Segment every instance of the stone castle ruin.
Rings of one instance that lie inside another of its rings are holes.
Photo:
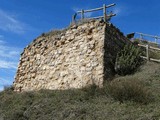
[[[28,91],[44,89],[48,89],[55,90],[55,89],[62,90],[68,89],[81,88],[94,84],[100,87],[102,87],[105,80],[112,76],[114,72],[114,65],[117,52],[121,50],[125,44],[129,43],[129,41],[116,27],[111,24],[98,20],[91,20],[77,25],[73,25],[66,29],[61,31],[54,31],[42,35],[36,39],[29,45],[25,48],[21,56],[14,84],[14,91]]]

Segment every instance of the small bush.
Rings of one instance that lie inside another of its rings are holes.
[[[148,44],[148,42],[149,41],[145,40],[140,41],[144,44]]]
[[[133,42],[134,45],[138,45],[140,42],[140,40],[139,39],[135,39]]]
[[[12,92],[14,90],[13,86],[4,86],[4,91],[8,92]]]
[[[131,101],[139,103],[146,104],[150,102],[151,102],[151,94],[147,88],[146,88],[144,84],[136,80],[122,80],[120,81],[113,81],[107,84],[109,85],[106,86],[107,92],[107,93],[116,100],[120,101],[121,102],[127,101]]]
[[[47,34],[43,33],[42,32],[41,36],[45,36]]]
[[[97,95],[99,91],[99,87],[97,85],[93,84],[94,85],[91,85],[82,89],[83,92],[84,90],[84,96],[83,96],[85,100],[88,100],[93,98]]]
[[[115,71],[120,75],[124,75],[131,74],[135,72],[136,72],[136,71],[141,64],[142,64],[143,60],[140,56],[141,56],[142,52],[140,49],[132,45],[126,45],[123,50],[118,53],[116,58]]]

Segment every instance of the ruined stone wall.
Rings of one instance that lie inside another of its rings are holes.
[[[104,52],[103,48],[104,38],[105,24],[98,21],[92,21],[76,26],[72,26],[72,27],[60,32],[51,32],[38,38],[32,42],[29,46],[25,48],[23,53],[22,53],[17,73],[14,84],[15,91],[26,91],[44,89],[60,89],[77,88],[81,88],[94,83],[99,86],[103,86],[103,56]]]
[[[81,88],[90,85],[95,84],[101,87],[103,86],[103,80],[110,76],[112,69],[113,71],[113,66],[115,59],[116,54],[127,41],[125,37],[118,30],[118,29],[111,25],[100,21],[90,21],[85,23],[73,26],[65,30],[61,31],[54,31],[43,35],[34,40],[30,45],[25,48],[23,53],[22,53],[19,65],[14,84],[15,91],[27,91],[45,89],[59,89],[61,90],[75,88]]]

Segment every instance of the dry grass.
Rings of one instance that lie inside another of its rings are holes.
[[[133,75],[126,76],[122,77],[117,76],[114,80],[115,84],[119,84],[118,81],[121,83],[120,81],[138,80],[141,83],[138,83],[138,89],[145,90],[142,88],[140,88],[142,82],[145,88],[151,92],[153,99],[152,98],[148,104],[141,104],[141,102],[134,101],[133,99],[124,100],[122,103],[120,100],[116,99],[105,89],[100,89],[94,86],[80,90],[55,91],[46,90],[42,90],[37,92],[21,93],[16,93],[10,90],[9,89],[0,93],[0,118],[4,117],[4,120],[54,120],[52,119],[59,120],[117,120],[159,120],[160,118],[160,73],[160,64],[154,63],[148,63],[142,67],[140,71]],[[126,83],[131,85],[130,83]],[[136,86],[137,89],[137,83]]]
[[[108,94],[116,100],[120,101],[122,103],[126,101],[131,101],[142,104],[146,104],[151,102],[153,101],[151,92],[149,90],[145,85],[145,84],[135,79],[123,79],[125,80],[116,81],[112,81],[107,84],[106,87]]]

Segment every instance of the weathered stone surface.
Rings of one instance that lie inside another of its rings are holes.
[[[15,79],[14,86],[14,91],[27,91],[45,89],[60,89],[60,90],[76,88],[81,88],[92,84],[96,84],[100,87],[103,87],[104,77],[110,76],[108,72],[111,68],[110,61],[114,62],[116,54],[122,47],[127,41],[125,37],[115,27],[99,21],[91,21],[74,27],[73,26],[66,30],[65,31],[57,32],[57,34],[49,34],[46,36],[40,36],[24,49],[24,51],[21,55],[20,61]]]

